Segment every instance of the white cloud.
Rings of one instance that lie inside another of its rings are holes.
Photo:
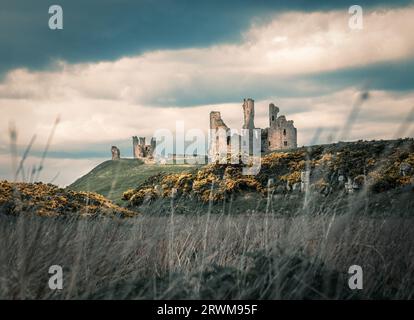
[[[326,71],[378,62],[405,58],[414,55],[414,43],[411,32],[414,27],[414,7],[408,8],[383,11],[364,11],[364,28],[360,30],[351,30],[348,26],[349,15],[346,10],[326,12],[299,13],[295,12],[283,14],[264,27],[254,27],[245,35],[251,44],[249,48],[259,59],[260,63],[255,65],[258,71],[269,73],[277,72],[283,74]],[[274,41],[274,39],[283,39],[283,41]]]

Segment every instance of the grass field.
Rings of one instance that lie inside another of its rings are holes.
[[[142,161],[135,159],[122,159],[118,161],[106,161],[96,167],[90,172],[73,183],[67,188],[77,191],[89,191],[98,193],[104,196],[118,204],[121,204],[122,193],[129,189],[134,189],[148,178],[161,172],[170,173],[176,173],[190,171],[198,166],[183,164],[184,165],[167,164],[163,165],[151,164],[143,164]]]
[[[378,219],[356,216],[353,212],[340,216],[315,215],[284,218],[254,213],[245,215],[174,215],[173,210],[170,216],[155,216],[143,215],[129,219],[76,219],[46,218],[30,215],[8,216],[0,214],[0,240],[3,248],[0,252],[0,299],[232,299],[332,299],[343,298],[412,299],[414,295],[414,236],[413,219],[390,218]],[[351,265],[361,265],[363,273],[363,290],[351,290],[348,285],[348,270]],[[63,269],[63,289],[55,291],[48,288],[49,275],[48,270],[51,265],[60,265]]]

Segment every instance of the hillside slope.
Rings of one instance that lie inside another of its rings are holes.
[[[67,188],[76,191],[86,191],[98,193],[117,203],[121,202],[122,195],[126,190],[135,188],[151,176],[161,173],[179,173],[189,171],[197,167],[192,165],[163,165],[145,164],[141,161],[136,159],[122,159],[117,161],[107,160],[96,167],[87,174],[77,180]]]
[[[214,201],[221,210],[227,202],[233,213],[237,211],[244,212],[248,209],[270,212],[273,199],[277,210],[287,205],[286,211],[292,212],[301,207],[309,208],[313,201],[316,206],[314,212],[342,206],[348,202],[359,203],[371,212],[386,212],[390,211],[404,213],[409,212],[414,204],[414,139],[400,139],[391,141],[368,141],[346,142],[299,148],[294,150],[268,153],[262,157],[260,173],[254,176],[243,175],[241,165],[231,164],[210,164],[190,173],[184,173],[161,175],[152,178],[135,189],[126,191],[123,196],[130,206],[138,208],[143,205],[150,204],[158,200],[174,198],[179,199],[181,207],[187,207],[192,212],[197,202],[207,204]],[[401,203],[402,207],[397,209],[389,206],[392,202]],[[241,205],[240,210],[236,210],[235,205]],[[152,208],[147,208],[143,211],[147,212]]]
[[[67,188],[74,190],[97,192],[118,204],[127,205],[136,209],[143,205],[151,204],[156,200],[165,199],[169,209],[169,199],[173,193],[181,198],[182,205],[193,211],[197,203],[208,204],[211,199],[219,206],[230,199],[238,199],[230,205],[236,212],[234,205],[240,205],[240,211],[245,211],[251,207],[257,209],[265,204],[264,212],[269,210],[268,197],[277,202],[276,207],[282,208],[285,201],[287,205],[286,211],[295,211],[290,205],[303,206],[304,201],[308,204],[311,197],[316,203],[327,202],[330,206],[338,204],[337,200],[349,200],[353,197],[342,197],[349,194],[361,195],[365,200],[369,198],[375,200],[374,206],[379,206],[378,202],[390,197],[398,202],[403,200],[394,195],[394,191],[404,190],[403,198],[412,197],[412,190],[414,183],[414,139],[401,139],[388,141],[370,141],[342,142],[325,145],[319,145],[280,152],[272,152],[262,157],[260,174],[253,176],[242,176],[240,165],[212,164],[204,166],[143,164],[140,160],[126,159],[118,161],[106,161]],[[143,211],[158,210],[156,205]],[[309,173],[308,182],[304,181],[307,169]],[[404,200],[404,205],[411,205],[412,201]],[[304,189],[304,184],[309,185]]]

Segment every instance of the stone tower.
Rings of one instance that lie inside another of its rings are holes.
[[[243,106],[244,118],[244,122],[243,129],[253,129],[255,128],[254,123],[254,100],[250,98],[246,98],[248,99],[244,99]]]
[[[151,154],[153,157],[156,147],[156,139],[157,138],[153,137],[152,136],[150,144],[151,150]]]
[[[216,130],[221,128],[227,130],[229,129],[222,119],[221,116],[220,112],[216,111],[211,111],[210,114],[210,129],[212,130]]]
[[[134,158],[142,158],[144,155],[143,149],[137,136],[133,136],[133,154]]]
[[[133,154],[134,158],[137,158],[147,160],[153,160],[155,148],[156,148],[156,140],[153,136],[149,145],[145,144],[146,139],[145,137],[141,137],[133,136]]]
[[[212,111],[210,114],[210,125],[209,148],[208,153],[211,161],[216,161],[223,157],[227,156],[228,150],[229,152],[230,137],[228,136],[230,131],[228,127],[224,122],[221,117],[220,112],[216,111]]]
[[[277,117],[279,112],[279,108],[272,103],[270,103],[269,106],[269,128],[276,127],[276,125]]]
[[[297,131],[293,124],[292,120],[287,121],[285,115],[278,116],[279,108],[272,103],[269,103],[269,127],[267,133],[267,149],[268,151],[288,149],[292,149],[297,147]]]
[[[145,147],[145,137],[141,137],[133,136],[133,154],[134,158],[143,158],[146,156]]]
[[[112,160],[120,160],[120,152],[119,148],[115,147],[117,146],[112,146],[111,149],[112,156]]]

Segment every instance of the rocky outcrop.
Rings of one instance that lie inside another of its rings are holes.
[[[369,192],[377,193],[401,187],[410,187],[413,183],[414,149],[414,139],[402,139],[394,141],[381,141],[340,143],[323,146],[314,146],[310,148],[302,148],[289,152],[275,152],[262,157],[260,173],[253,176],[246,176],[241,174],[242,165],[220,164],[211,164],[191,173],[166,175],[157,177],[157,184],[162,188],[155,190],[155,183],[147,183],[125,194],[123,198],[138,206],[145,199],[154,199],[158,197],[170,197],[173,189],[177,190],[179,195],[191,196],[204,202],[222,200],[231,195],[252,192],[266,196],[270,193],[275,194],[285,194],[294,193],[299,194],[316,193],[325,196],[332,194],[349,194],[359,192],[365,189]]]
[[[115,205],[109,200],[99,194],[88,192],[76,192],[71,190],[63,189],[51,184],[35,183],[11,183],[3,180],[0,184],[0,213],[13,215],[22,214],[35,214],[41,216],[65,216],[86,217],[109,216],[131,217],[137,214],[137,213]]]

